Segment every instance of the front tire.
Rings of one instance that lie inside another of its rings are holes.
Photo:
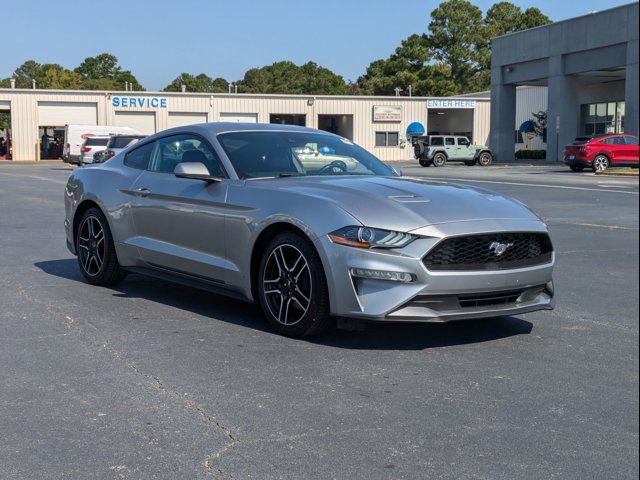
[[[121,269],[117,259],[113,239],[106,217],[98,208],[90,208],[82,215],[76,235],[76,246],[77,258],[81,273],[88,283],[96,285],[112,285],[121,281],[127,275]]]
[[[599,154],[594,159],[592,163],[592,167],[595,173],[603,172],[610,167],[610,162],[609,158],[605,155]]]
[[[489,152],[483,152],[479,155],[478,159],[478,163],[482,166],[484,167],[489,166],[492,164],[492,159],[493,161],[492,154]]]
[[[293,232],[285,232],[275,237],[268,245],[261,261],[257,280],[259,302],[269,323],[278,333],[293,337],[307,337],[320,334],[327,329],[330,323],[329,298],[325,273],[319,256],[312,243],[303,236]]]
[[[436,153],[433,158],[433,166],[436,167],[443,167],[446,165],[447,161],[447,156],[443,153]]]

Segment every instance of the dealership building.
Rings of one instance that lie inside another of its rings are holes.
[[[564,147],[577,136],[624,132],[638,135],[639,122],[638,83],[639,41],[638,2],[492,39],[491,47],[491,125],[490,144],[498,161],[512,159],[516,140],[513,131],[513,125],[519,114],[520,93],[524,85],[547,88],[547,107],[546,158],[551,161],[561,161]]]
[[[487,95],[445,98],[293,95],[241,94],[213,94],[181,92],[130,92],[33,90],[29,89],[0,89],[0,112],[8,112],[10,119],[10,130],[0,131],[0,136],[11,137],[12,155],[13,160],[35,160],[55,156],[59,150],[43,151],[43,142],[50,146],[60,142],[66,124],[129,126],[144,134],[150,134],[174,127],[205,122],[252,122],[301,125],[332,132],[354,141],[384,160],[400,160],[412,158],[413,150],[407,137],[428,133],[453,134],[465,135],[477,143],[485,143],[489,135],[490,100]]]

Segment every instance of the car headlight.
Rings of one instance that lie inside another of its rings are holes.
[[[337,230],[327,235],[333,243],[359,248],[402,248],[419,237],[408,233],[378,229],[367,227],[349,226]]]

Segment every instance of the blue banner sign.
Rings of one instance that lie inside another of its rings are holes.
[[[167,99],[158,97],[138,97],[116,96],[112,96],[112,106],[118,108],[167,108]]]
[[[458,99],[428,99],[427,102],[427,108],[442,109],[451,108],[463,108],[470,109],[476,107],[476,100]]]

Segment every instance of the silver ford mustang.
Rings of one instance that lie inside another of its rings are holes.
[[[101,165],[77,168],[69,178],[65,197],[67,246],[77,257],[82,274],[90,284],[109,285],[121,281],[128,272],[142,273],[259,303],[273,328],[286,336],[318,335],[336,316],[379,321],[446,321],[510,315],[554,308],[552,273],[555,256],[545,224],[523,204],[490,191],[453,184],[399,176],[396,171],[345,138],[308,128],[277,125],[210,123],[167,130],[146,138]]]

